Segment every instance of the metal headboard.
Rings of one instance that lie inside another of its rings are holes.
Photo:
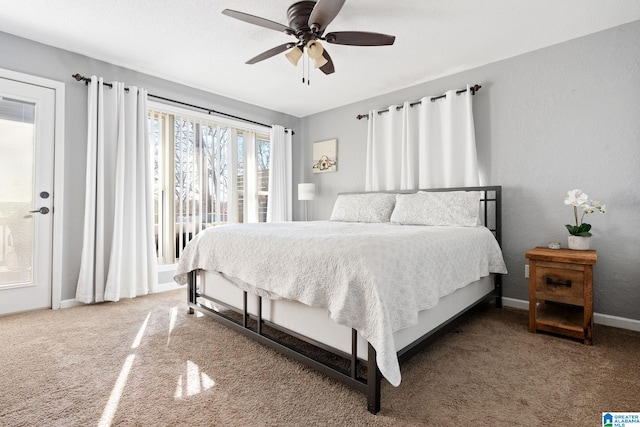
[[[502,186],[477,186],[475,187],[434,188],[411,190],[388,190],[361,192],[346,192],[341,194],[389,193],[396,194],[409,194],[419,192],[437,192],[460,191],[480,191],[480,211],[482,224],[486,226],[489,230],[493,232],[500,246],[502,247],[502,199]]]

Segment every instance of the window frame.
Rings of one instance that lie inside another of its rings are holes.
[[[185,107],[172,105],[148,100],[147,118],[151,118],[152,111],[170,116],[204,122],[210,125],[228,129],[228,167],[229,183],[227,219],[228,223],[246,222],[263,222],[267,215],[260,215],[259,197],[268,197],[268,184],[266,191],[259,188],[259,174],[257,157],[258,141],[268,141],[271,145],[270,130],[269,126],[263,126],[223,117],[215,116]],[[164,182],[166,187],[158,188],[158,205],[163,206],[158,211],[157,225],[159,229],[156,233],[157,238],[177,233],[178,247],[183,248],[188,237],[183,231],[175,229],[175,197],[166,197],[167,194],[175,194],[175,120],[169,120],[165,123],[164,130],[167,134],[168,144],[164,144],[160,138],[158,150],[159,161],[166,160],[160,167],[159,173],[164,175],[160,182]],[[165,239],[157,243],[158,264],[166,266],[178,263],[180,249],[176,252],[174,239]],[[242,195],[238,187],[238,138],[242,138],[244,153]],[[243,213],[238,212],[238,203],[241,196],[243,197]],[[200,230],[194,229],[191,234],[192,239]],[[153,129],[149,128],[150,142],[153,135]],[[166,217],[168,212],[173,221]],[[156,183],[152,182],[155,191]]]

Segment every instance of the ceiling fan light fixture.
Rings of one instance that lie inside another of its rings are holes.
[[[303,52],[298,46],[294,46],[290,51],[285,54],[286,58],[295,66],[296,66],[303,54]]]
[[[328,61],[323,55],[324,49],[321,44],[321,43],[315,40],[308,41],[306,46],[307,48],[307,53],[309,57],[313,60],[315,68],[319,68],[326,64]]]
[[[323,50],[324,50],[322,45],[318,41],[314,40],[309,40],[306,45],[308,54],[310,58],[315,59],[322,56]]]
[[[314,68],[318,69],[328,63],[328,60],[322,56],[314,60]]]

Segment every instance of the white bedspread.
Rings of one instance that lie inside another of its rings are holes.
[[[440,298],[490,273],[507,273],[500,248],[492,233],[486,227],[438,227],[320,221],[300,222],[223,225],[211,228],[197,235],[183,250],[174,279],[181,284],[187,283],[187,272],[198,269],[219,272],[259,288],[258,293],[273,298],[280,297],[299,301],[310,306],[326,308],[334,322],[356,329],[377,350],[377,362],[382,374],[394,386],[400,385],[401,377],[392,332],[417,323],[418,312],[435,306]]]

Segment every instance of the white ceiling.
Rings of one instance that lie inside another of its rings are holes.
[[[326,76],[318,70],[311,69],[310,85],[302,85],[302,61],[294,68],[282,54],[253,65],[246,65],[245,61],[266,50],[295,39],[282,33],[246,23],[221,14],[226,7],[288,25],[285,11],[295,0],[83,0],[0,0],[0,30],[142,72],[295,116],[302,117],[558,43],[615,26],[640,19],[640,0],[347,0],[339,15],[327,28],[327,32],[351,30],[379,32],[396,35],[394,46],[364,47],[325,45],[335,64],[336,73]],[[73,70],[84,74],[90,70]]]

